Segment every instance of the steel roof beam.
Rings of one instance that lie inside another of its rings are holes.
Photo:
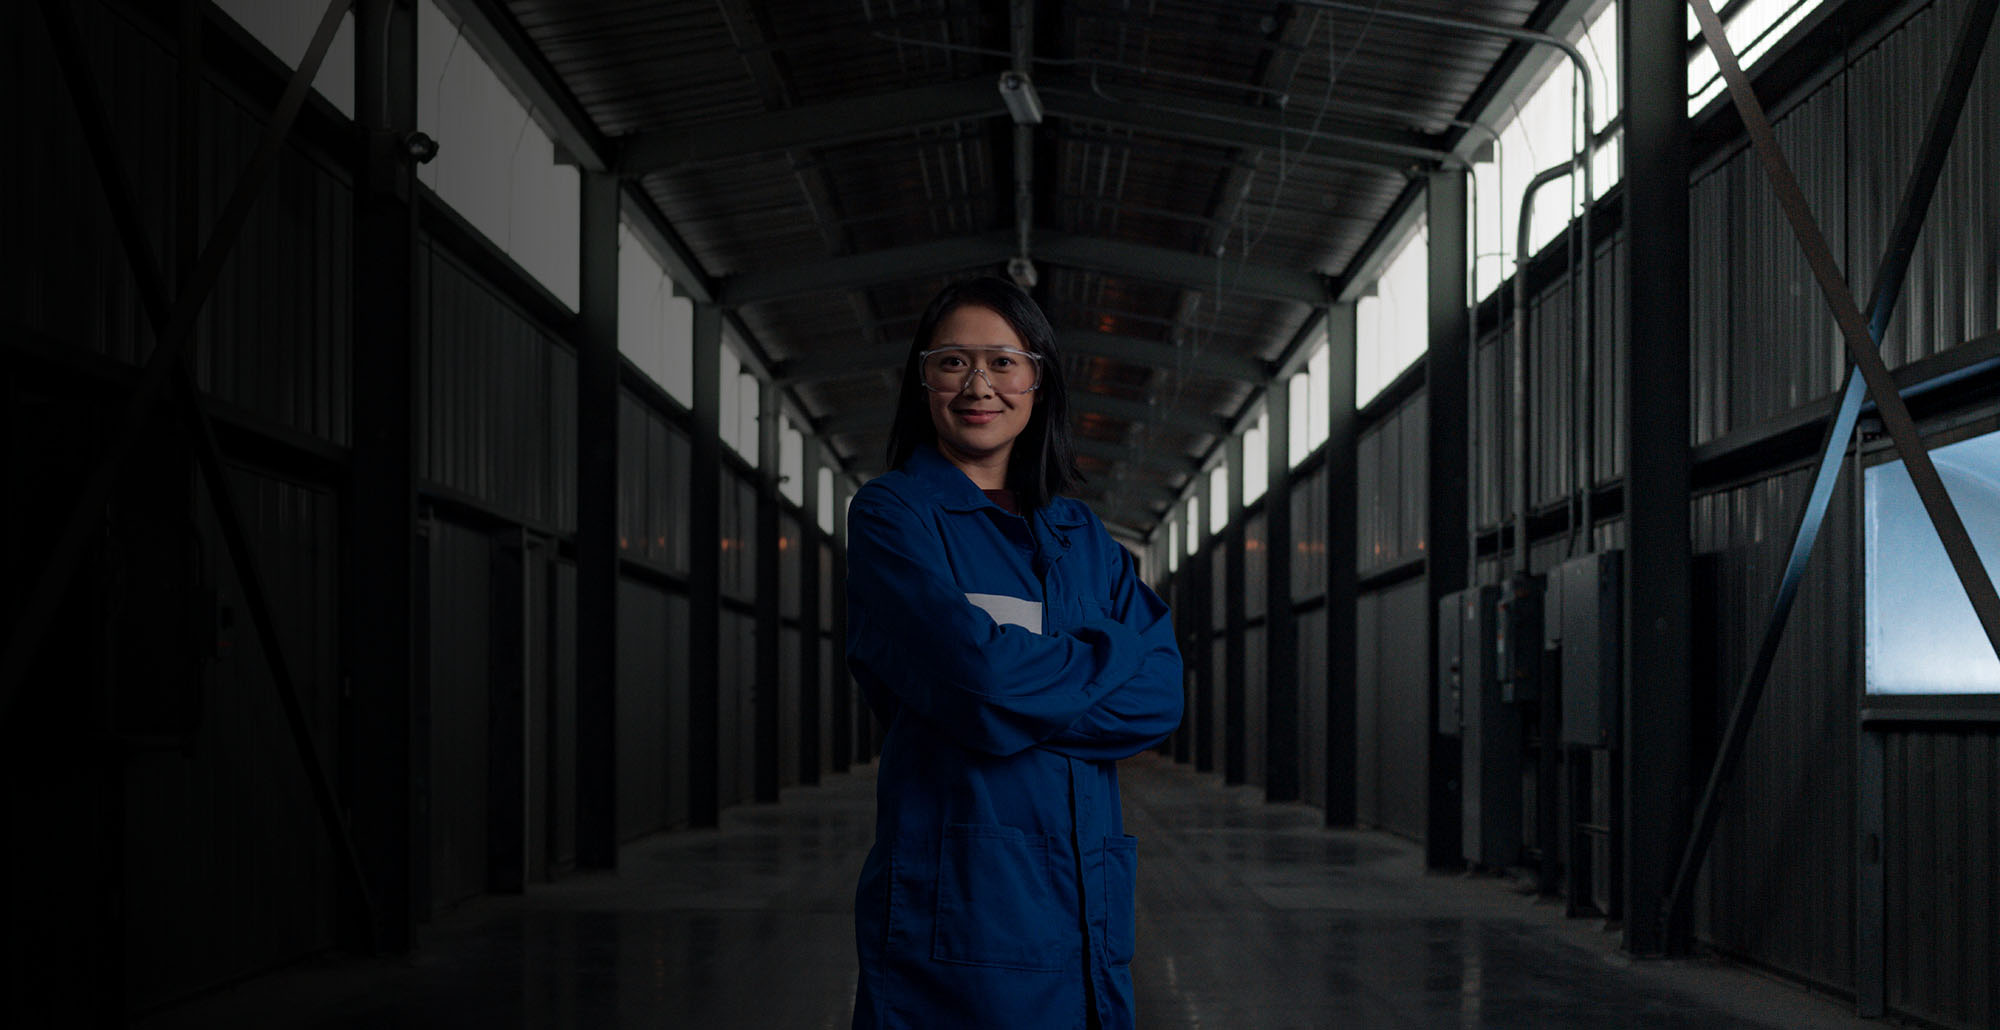
[[[806,105],[748,117],[739,117],[671,129],[626,134],[613,141],[617,171],[630,176],[694,165],[726,162],[789,149],[820,147],[904,133],[920,128],[1003,115],[1005,111],[995,80],[985,77]]]
[[[738,274],[722,280],[719,301],[728,308],[826,292],[867,288],[897,281],[926,279],[1003,263],[1012,255],[1011,244],[1006,235],[982,235],[950,238],[927,243],[855,254],[807,264]]]
[[[1271,378],[1266,363],[1256,357],[1215,349],[1187,347],[1164,341],[1156,341],[1081,330],[1063,330],[1058,333],[1058,347],[1067,354],[1105,358],[1164,371],[1184,372],[1193,375],[1261,385]]]
[[[1207,100],[1170,93],[1116,86],[1117,99],[1108,99],[1084,87],[1042,85],[1045,105],[1051,115],[1136,129],[1156,135],[1250,149],[1278,149],[1282,140],[1288,150],[1300,154],[1315,143],[1333,144],[1310,158],[1316,162],[1378,168],[1404,168],[1413,164],[1428,165],[1459,162],[1436,137],[1416,131],[1350,126],[1313,130],[1310,118],[1284,115],[1267,108]]]
[[[1074,450],[1079,455],[1103,461],[1116,466],[1120,465],[1137,466],[1177,475],[1193,476],[1197,470],[1195,458],[1182,454],[1171,454],[1130,445],[1097,440],[1085,437],[1076,437],[1073,441]],[[1166,497],[1166,491],[1162,491],[1162,497]]]
[[[1160,247],[1058,233],[1037,234],[1032,255],[1039,262],[1167,283],[1189,289],[1228,292],[1318,306],[1331,300],[1330,279],[1312,271],[1245,263]],[[1004,234],[955,238],[846,256],[809,264],[740,274],[719,283],[720,304],[733,307],[831,291],[860,289],[901,280],[922,279],[1003,263],[1013,256],[1011,241]]]
[[[1046,233],[1037,234],[1033,256],[1048,263],[1169,283],[1189,289],[1212,292],[1220,285],[1222,291],[1313,305],[1325,304],[1330,298],[1327,278],[1313,271],[1244,263],[1231,258],[1217,258],[1178,250],[1077,235]]]

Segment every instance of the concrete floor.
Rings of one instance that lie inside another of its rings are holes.
[[[1264,804],[1259,788],[1224,788],[1216,778],[1146,756],[1123,767],[1127,829],[1141,840],[1136,984],[1142,1028],[1591,1027],[1881,1027],[1851,1016],[1846,1003],[1713,961],[1632,962],[1598,921],[1563,919],[1560,905],[1534,901],[1500,879],[1423,875],[1419,847],[1384,833],[1325,830],[1311,807]],[[267,977],[142,1021],[147,1030],[223,1027],[846,1028],[853,991],[851,888],[871,835],[874,775],[869,767],[788,793],[781,805],[732,809],[719,830],[659,835],[627,847],[616,874],[578,874],[515,898],[484,898],[424,929],[419,956],[390,963],[329,959]]]

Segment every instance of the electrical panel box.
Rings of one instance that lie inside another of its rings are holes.
[[[1612,550],[1575,558],[1559,566],[1555,574],[1561,581],[1561,624],[1562,740],[1565,744],[1598,748],[1615,748],[1619,746],[1622,682],[1622,551]]]
[[[1522,756],[1523,747],[1521,710],[1502,701],[1497,650],[1501,588],[1483,585],[1456,594],[1460,665],[1462,842],[1466,860],[1490,867],[1517,864],[1521,852]]]
[[[1437,663],[1438,717],[1437,734],[1448,737],[1458,737],[1461,729],[1461,703],[1463,676],[1460,623],[1463,617],[1464,592],[1460,590],[1438,600],[1436,657]]]
[[[1496,675],[1501,687],[1501,700],[1506,703],[1533,702],[1540,696],[1541,664],[1545,632],[1543,622],[1543,577],[1523,574],[1513,575],[1500,592],[1497,608]]]

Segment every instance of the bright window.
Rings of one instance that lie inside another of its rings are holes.
[[[1199,551],[1201,515],[1198,496],[1192,495],[1186,499],[1186,521],[1187,525],[1186,544],[1186,553],[1191,557]]]
[[[1726,16],[1725,33],[1742,66],[1748,70],[1793,28],[1820,6],[1823,0],[1748,0]],[[1691,57],[1688,74],[1689,114],[1695,114],[1727,89],[1713,56],[1705,45]],[[1687,19],[1688,38],[1693,41],[1699,38],[1699,26],[1690,8]]]
[[[1181,549],[1180,522],[1176,519],[1168,519],[1168,546],[1167,561],[1169,572],[1177,572],[1180,563]]]
[[[1306,458],[1311,449],[1309,442],[1310,401],[1311,379],[1309,372],[1301,371],[1291,377],[1288,386],[1289,393],[1288,416],[1288,462],[1294,468]]]
[[[760,458],[759,420],[760,416],[761,384],[754,374],[744,371],[738,375],[739,401],[738,410],[739,420],[737,434],[739,452],[753,468],[758,466]]]
[[[821,467],[817,472],[817,517],[818,523],[823,532],[830,534],[834,531],[834,500],[835,480],[831,468]]]
[[[2000,694],[2000,664],[1902,462],[1893,461],[1867,469],[1864,475],[1866,689],[1870,694]],[[1989,577],[2000,578],[2000,432],[1931,449],[1931,458],[1968,531]]]
[[[803,503],[803,440],[801,432],[790,424],[790,419],[781,415],[779,424],[781,431],[779,453],[779,489],[781,494],[795,505]]]
[[[737,385],[742,373],[740,360],[732,348],[725,343],[720,349],[718,432],[722,442],[740,455],[744,453],[744,444],[740,435],[742,420],[740,415],[741,393]],[[749,456],[754,459],[754,445]]]
[[[425,0],[419,12],[418,127],[440,144],[437,156],[418,170],[419,179],[572,310],[578,306],[580,189],[577,168],[557,163],[554,142],[479,55],[459,27],[431,0]]]
[[[1308,360],[1308,371],[1310,378],[1308,403],[1307,444],[1308,449],[1316,448],[1327,440],[1330,430],[1330,349],[1323,343]]]
[[[1229,468],[1226,459],[1210,470],[1210,535],[1220,535],[1228,524],[1230,503],[1229,486]]]
[[[674,284],[639,237],[621,224],[619,255],[619,349],[637,368],[683,405],[692,405],[692,302],[674,295]]]
[[[302,60],[327,6],[324,0],[217,0],[217,7],[263,45],[288,68],[296,68]],[[354,16],[351,10],[343,16],[333,40],[313,80],[313,89],[343,114],[354,117]]]
[[[1268,488],[1269,456],[1269,411],[1260,412],[1257,422],[1244,433],[1244,505],[1248,506],[1264,496]]]
[[[1475,176],[1477,244],[1472,273],[1477,297],[1484,298],[1512,273],[1522,191],[1537,173],[1571,158],[1581,137],[1581,97],[1576,95],[1574,64],[1548,48],[1538,48],[1537,55],[1549,64],[1546,77],[1509,110],[1500,131],[1496,163],[1478,165]],[[1600,131],[1614,118],[1618,103],[1617,4],[1612,2],[1592,21],[1576,43],[1591,71],[1595,129]],[[1582,183],[1563,180],[1543,187],[1535,196],[1529,236],[1531,253],[1552,240],[1581,208]],[[1615,141],[1602,146],[1593,168],[1596,190],[1600,196],[1618,180],[1621,171]]]
[[[1387,262],[1371,293],[1357,303],[1355,407],[1363,406],[1428,350],[1428,239],[1426,226],[1421,223]]]

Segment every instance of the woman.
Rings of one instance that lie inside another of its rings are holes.
[[[879,772],[876,840],[859,879],[856,920],[860,970],[854,1027],[1132,1027],[1133,898],[1136,842],[1123,832],[1114,762],[1154,746],[1177,726],[1182,712],[1182,667],[1166,605],[1138,578],[1131,558],[1083,503],[1057,495],[1080,479],[1071,457],[1062,369],[1048,320],[1024,292],[1006,280],[983,278],[947,286],[923,313],[907,360],[890,439],[890,472],[861,488],[849,508],[848,664],[886,730]]]

